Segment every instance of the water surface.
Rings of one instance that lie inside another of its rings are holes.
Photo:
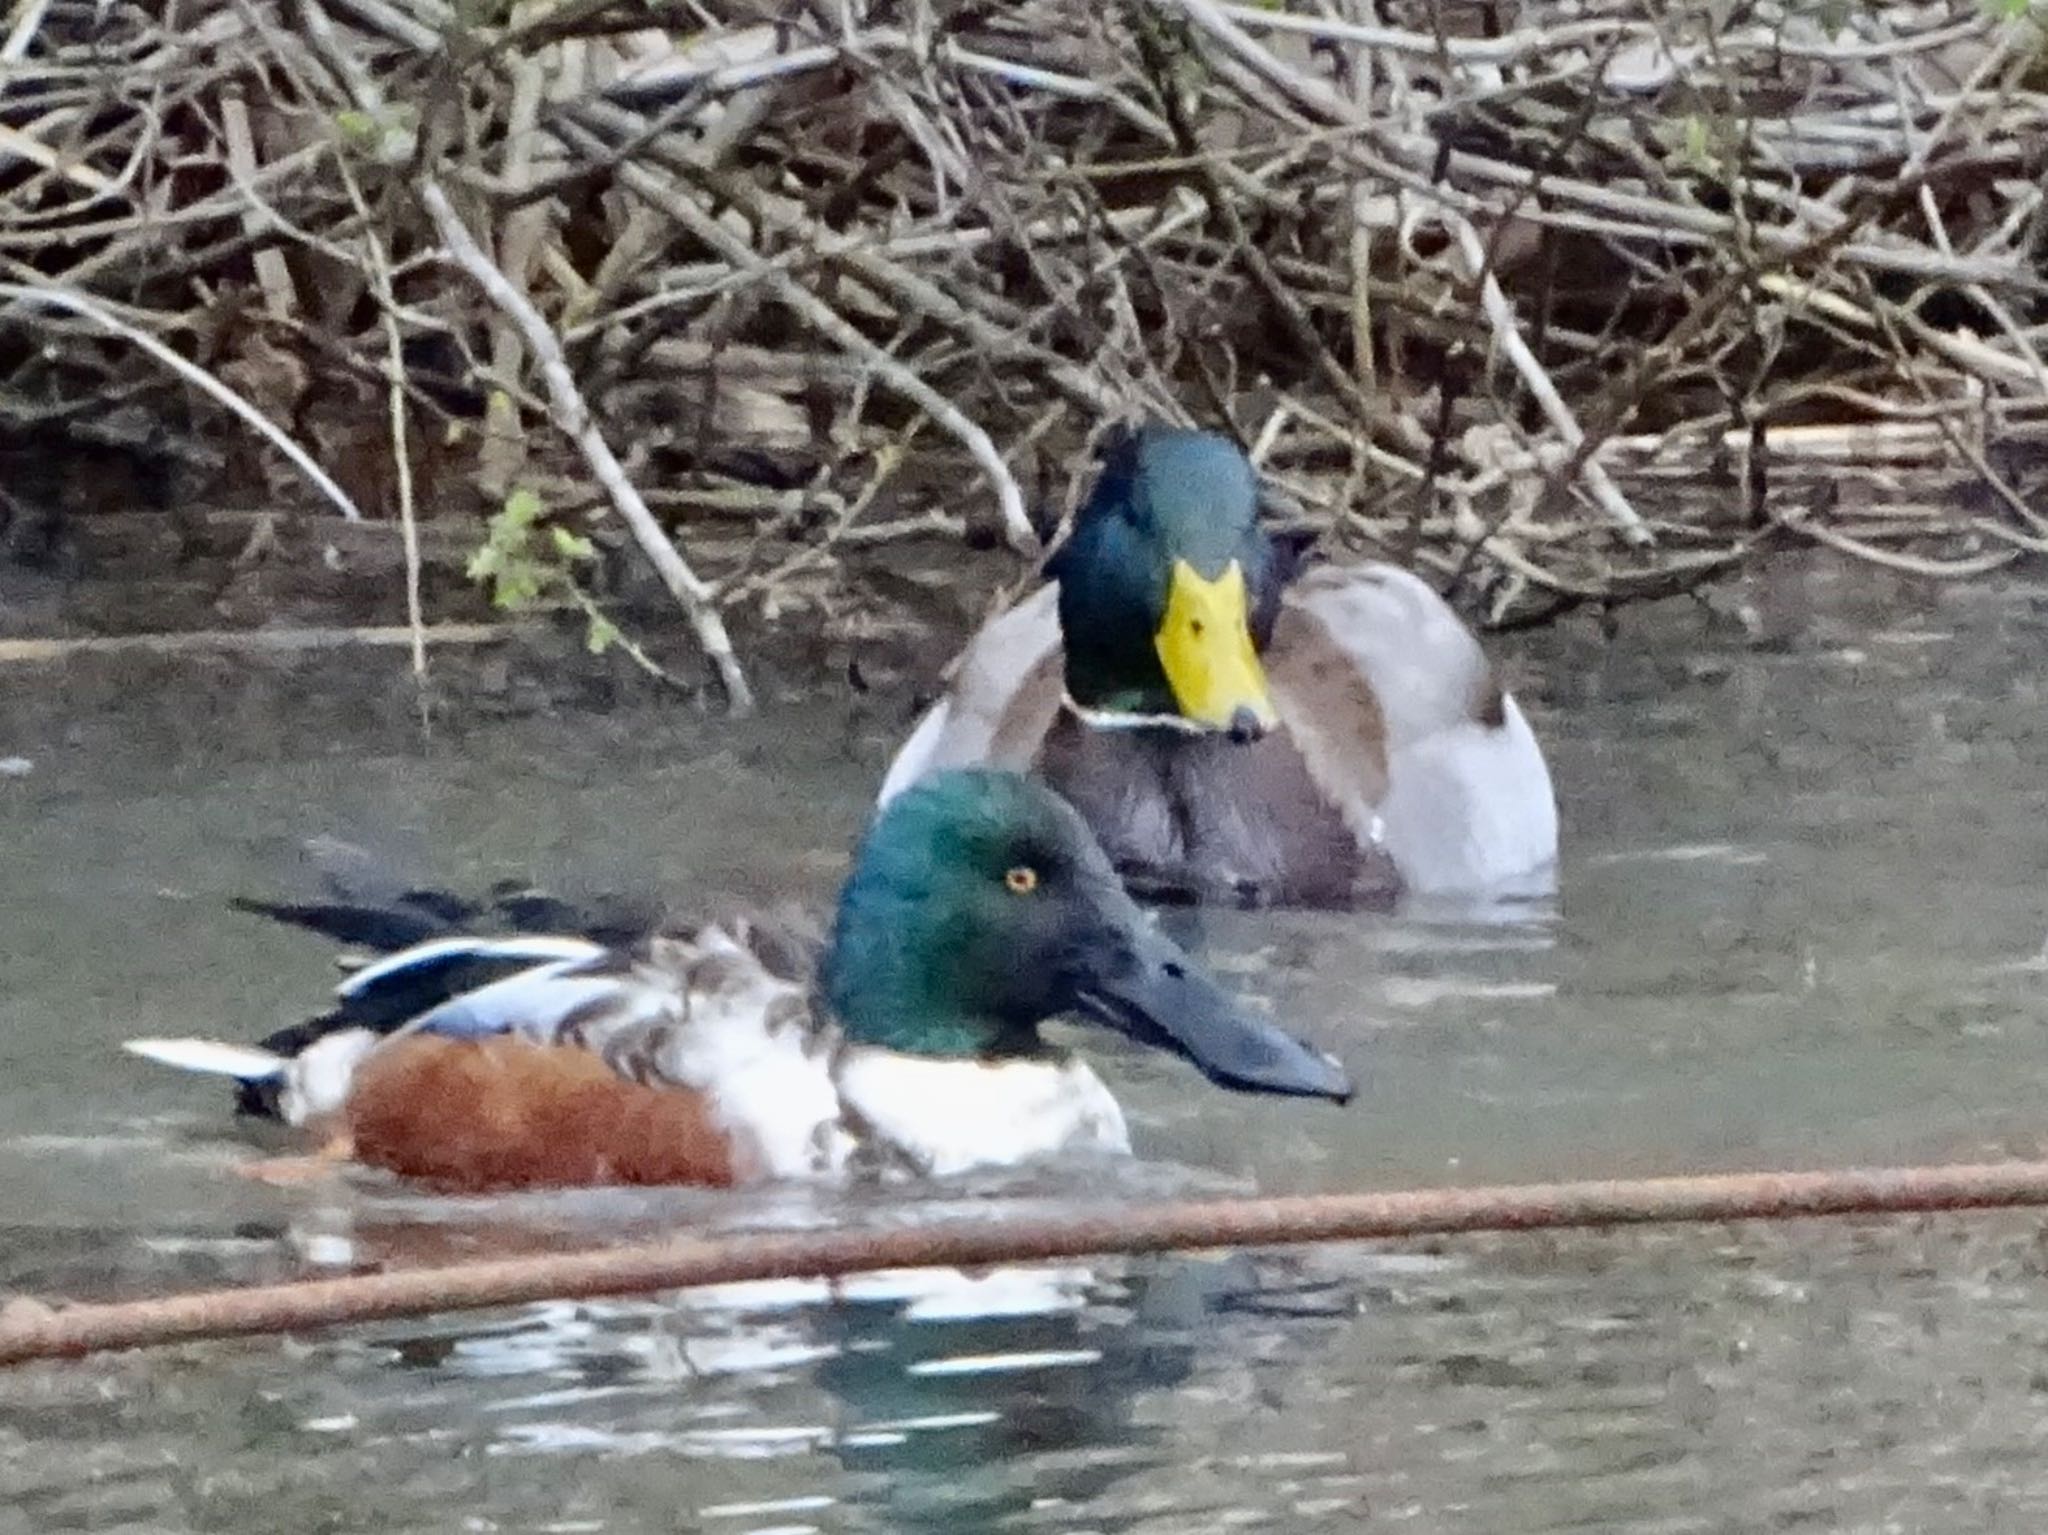
[[[632,1303],[560,1305],[0,1375],[0,1531],[664,1531],[1353,1529],[1698,1531],[2040,1529],[2048,1500],[2048,1311],[2038,1219],[2009,1216],[1390,1244],[727,1291]],[[1616,644],[1577,628],[1502,647],[1559,779],[1569,847],[1557,903],[1364,915],[1212,913],[1186,925],[1231,980],[1352,1061],[1364,1090],[1348,1110],[1220,1095],[1168,1060],[1092,1040],[1131,1114],[1142,1165],[1050,1171],[1022,1188],[943,1190],[937,1211],[1114,1192],[1309,1190],[2033,1153],[2043,1134],[2048,589],[2017,584],[1942,593],[1817,574],[1792,637],[1757,647],[1738,625],[1675,609],[1627,622]],[[276,1191],[239,1180],[217,1093],[116,1054],[129,1033],[258,1033],[305,1008],[334,977],[322,943],[223,910],[229,893],[297,888],[301,838],[336,833],[461,881],[526,870],[561,880],[828,898],[901,719],[787,700],[740,730],[682,713],[445,720],[423,743],[386,658],[276,668],[257,663],[20,671],[0,679],[0,753],[34,765],[0,781],[0,1287],[89,1296],[555,1246],[692,1226],[917,1217],[811,1192],[429,1201],[368,1182]]]

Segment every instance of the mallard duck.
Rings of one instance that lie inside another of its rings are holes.
[[[362,1162],[450,1186],[740,1182],[833,1173],[862,1160],[938,1176],[1070,1150],[1128,1151],[1129,1137],[1119,1105],[1086,1061],[1040,1037],[1040,1023],[1069,1013],[1185,1058],[1226,1088],[1347,1100],[1351,1084],[1339,1063],[1244,1010],[1139,911],[1076,811],[1040,784],[997,770],[939,773],[891,801],[864,835],[821,954],[775,925],[741,919],[658,932],[629,948],[548,933],[431,936],[365,966],[342,983],[334,1009],[253,1047],[190,1039],[130,1040],[127,1049],[160,1062],[239,1079],[245,1106],[321,1132]],[[278,907],[281,914],[373,936],[469,908],[415,897],[403,919],[381,928],[356,912]]]
[[[1212,433],[1150,427],[1114,443],[1092,493],[1046,566],[1047,584],[984,625],[958,660],[948,686],[895,757],[879,797],[885,804],[935,769],[982,764],[1035,772],[1074,803],[1140,893],[1280,903],[1341,904],[1389,892],[1488,893],[1547,883],[1557,846],[1557,813],[1545,758],[1517,702],[1505,691],[1473,635],[1441,598],[1413,574],[1381,562],[1305,565],[1302,547],[1261,527],[1256,472],[1236,444]]]

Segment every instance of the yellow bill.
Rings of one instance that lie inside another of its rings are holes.
[[[1158,655],[1180,712],[1190,720],[1222,730],[1239,723],[1239,711],[1247,711],[1262,731],[1278,724],[1263,669],[1252,642],[1246,584],[1240,564],[1233,559],[1215,580],[1204,579],[1186,560],[1177,560],[1172,570],[1165,616],[1154,638]]]

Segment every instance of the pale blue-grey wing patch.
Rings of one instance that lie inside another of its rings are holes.
[[[409,1029],[454,1038],[478,1038],[511,1034],[542,1044],[572,1043],[602,1050],[607,1034],[648,1021],[678,1022],[684,1009],[673,986],[604,950],[591,954],[536,965],[449,998],[411,1019]]]

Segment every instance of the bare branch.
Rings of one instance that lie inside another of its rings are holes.
[[[543,317],[488,259],[461,221],[439,183],[429,178],[420,187],[420,200],[432,218],[449,255],[502,311],[514,320],[545,379],[558,428],[575,443],[659,575],[684,612],[702,647],[718,672],[733,715],[752,713],[754,699],[710,592],[651,513],[606,442],[579,390],[559,343]]]

